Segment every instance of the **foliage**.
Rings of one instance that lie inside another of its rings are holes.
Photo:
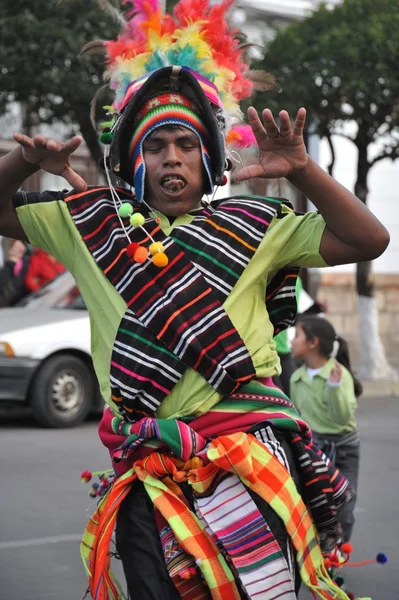
[[[95,39],[108,39],[116,35],[118,27],[110,16],[101,11],[95,0],[35,0],[31,3],[24,0],[0,0],[0,54],[2,58],[0,70],[0,109],[3,114],[11,101],[18,101],[24,104],[27,117],[26,126],[42,122],[51,124],[56,121],[64,122],[74,132],[77,125],[94,153],[96,136],[89,123],[90,102],[102,83],[103,59],[101,55],[78,56],[84,44]]]
[[[343,121],[355,120],[359,128],[352,139],[359,149],[363,149],[377,139],[383,142],[380,154],[365,165],[369,168],[378,160],[387,157],[394,159],[399,156],[399,136],[396,128],[399,124],[399,79],[396,74],[399,61],[399,14],[397,0],[345,0],[342,4],[331,10],[324,4],[302,22],[293,24],[280,31],[266,49],[265,56],[258,66],[273,73],[283,88],[281,94],[258,95],[255,100],[257,107],[262,109],[266,105],[275,110],[285,108],[293,114],[301,106],[306,106],[311,120],[317,125],[319,134],[327,136],[341,127]]]

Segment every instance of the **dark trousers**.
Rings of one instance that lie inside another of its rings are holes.
[[[339,436],[335,436],[322,434],[317,434],[313,433],[314,440],[320,447],[331,459],[333,463],[348,480],[355,494],[351,501],[341,510],[338,516],[341,522],[343,529],[344,542],[348,542],[351,537],[355,520],[354,511],[356,503],[360,460],[360,443],[352,445],[346,444],[339,445]]]
[[[360,455],[360,444],[353,446],[344,446],[336,448],[336,452],[335,465],[348,480],[352,488],[355,493],[353,498],[342,510],[339,514],[343,529],[344,541],[348,542],[351,537],[355,520],[354,512],[357,496]]]
[[[180,596],[171,579],[166,567],[162,548],[155,520],[153,505],[141,481],[136,481],[129,493],[122,503],[118,514],[116,528],[116,544],[118,552],[121,558],[131,600],[178,600]],[[267,503],[254,492],[247,490],[264,517],[279,544],[289,565],[288,552],[292,553],[284,524]],[[299,480],[289,445],[285,440],[279,440],[286,453],[291,473],[298,488]],[[300,577],[296,567],[295,578],[295,588],[298,593],[300,585]],[[190,492],[188,484],[184,489],[185,494],[190,500]],[[246,595],[242,592],[242,598],[247,599]]]

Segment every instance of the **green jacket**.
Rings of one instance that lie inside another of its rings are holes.
[[[342,371],[341,381],[338,386],[328,384],[328,379],[336,360],[331,357],[316,376],[310,381],[305,364],[296,370],[291,377],[290,384],[290,393],[291,399],[301,416],[315,433],[322,434],[342,434],[354,430],[356,426],[355,414],[357,405],[352,374],[341,364]]]

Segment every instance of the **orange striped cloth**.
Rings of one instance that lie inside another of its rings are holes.
[[[170,455],[154,452],[144,459],[135,462],[133,468],[118,479],[106,497],[101,501],[95,514],[88,524],[82,543],[82,556],[88,573],[91,596],[96,600],[115,600],[120,597],[110,573],[109,545],[119,506],[137,476],[142,481],[154,505],[168,522],[182,548],[189,554],[193,556],[207,583],[214,600],[234,600],[240,597],[233,576],[224,558],[205,530],[198,518],[180,498],[181,491],[178,484],[187,481],[192,485],[194,492],[201,493],[207,490],[220,470],[234,473],[247,486],[268,502],[283,521],[297,554],[297,560],[302,580],[318,597],[327,600],[349,600],[347,595],[330,578],[325,568],[317,534],[305,505],[290,475],[273,454],[252,435],[243,433],[234,433],[221,436],[212,441],[207,452],[209,463],[204,466],[201,460],[196,457],[185,462]]]

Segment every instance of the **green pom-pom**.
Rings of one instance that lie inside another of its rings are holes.
[[[106,145],[111,143],[113,138],[113,136],[112,132],[103,132],[100,136],[100,141],[101,143]]]
[[[335,583],[341,588],[344,583],[344,579],[342,575],[337,575],[335,579]]]
[[[139,227],[143,225],[145,221],[145,220],[144,216],[140,213],[134,213],[130,218],[130,224],[134,227]]]
[[[126,218],[131,216],[133,212],[133,208],[130,203],[125,202],[119,207],[118,212],[119,216],[122,218]]]

